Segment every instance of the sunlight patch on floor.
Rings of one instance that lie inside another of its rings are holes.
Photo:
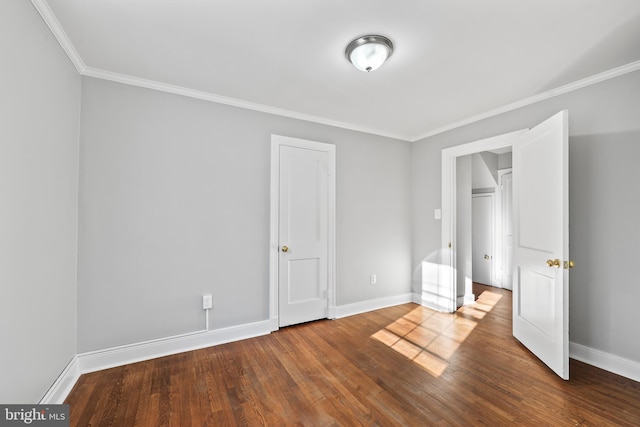
[[[456,314],[443,313],[424,307],[418,307],[372,335],[373,338],[386,345],[414,362],[435,377],[439,377],[448,368],[448,362],[462,344],[476,327],[478,321],[484,318],[503,296],[489,291],[483,291],[478,297],[475,303],[460,308]]]

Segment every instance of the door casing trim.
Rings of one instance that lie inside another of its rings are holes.
[[[516,138],[524,133],[527,129],[520,130],[448,148],[442,150],[442,194],[441,253],[440,263],[450,274],[441,276],[439,286],[449,295],[442,295],[448,301],[436,308],[441,311],[456,312],[457,291],[456,286],[457,281],[456,272],[457,264],[455,243],[456,239],[456,159],[461,156],[511,146]]]

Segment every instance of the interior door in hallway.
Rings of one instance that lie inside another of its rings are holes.
[[[492,194],[474,194],[472,197],[472,271],[473,281],[490,286],[493,284],[492,278],[493,248],[493,226],[494,218],[493,214],[494,204]]]
[[[285,326],[325,318],[329,316],[330,266],[329,259],[331,236],[329,224],[332,201],[332,193],[331,188],[334,150],[334,146],[291,138],[287,138],[284,143],[279,143],[279,169],[278,268],[278,326]]]

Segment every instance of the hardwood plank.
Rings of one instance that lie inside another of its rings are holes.
[[[474,284],[478,301],[452,314],[441,313],[413,304],[405,304],[333,321],[321,321],[284,328],[270,335],[82,375],[67,399],[72,426],[104,425],[121,426],[337,426],[358,425],[403,426],[426,425],[451,426],[469,425],[640,426],[640,383],[616,375],[574,360],[570,361],[571,381],[561,380],[511,335],[511,292]]]

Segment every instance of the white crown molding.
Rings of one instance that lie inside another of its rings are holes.
[[[408,136],[390,133],[375,129],[338,121],[318,116],[306,114],[284,109],[219,95],[208,92],[191,89],[179,86],[141,78],[123,74],[111,72],[90,67],[86,67],[83,75],[124,84],[141,87],[184,96],[202,100],[285,117],[300,120],[381,136],[404,141],[409,141]]]
[[[87,67],[72,43],[53,12],[50,8],[46,0],[30,0],[43,19],[71,61],[74,66],[80,74],[83,74]]]
[[[417,136],[410,139],[411,143],[464,126],[481,120],[495,116],[530,105],[539,102],[589,86],[629,73],[640,70],[640,60],[633,62],[571,83],[570,83],[512,103],[488,111],[448,125],[432,130]]]
[[[87,76],[165,92],[236,107],[345,129],[410,142],[414,142],[488,118],[514,110],[626,74],[640,69],[640,60],[591,76],[485,112],[415,136],[404,135],[387,132],[372,128],[338,121],[322,117],[293,111],[196,90],[104,70],[87,67],[50,8],[46,0],[30,0],[33,4],[64,50],[80,74]]]
[[[94,68],[86,65],[48,4],[47,0],[30,0],[56,38],[63,49],[79,73],[82,75],[160,91],[189,97],[202,100],[280,116],[366,133],[405,141],[409,140],[407,136],[385,132],[380,130],[338,121],[322,117],[250,102],[242,100],[155,81]]]

